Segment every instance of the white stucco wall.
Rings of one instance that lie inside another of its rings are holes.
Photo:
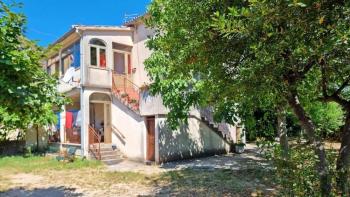
[[[190,158],[200,156],[212,155],[218,153],[224,153],[229,151],[230,146],[221,138],[206,125],[198,119],[192,116],[188,120],[188,125],[183,126],[176,130],[172,131],[166,126],[166,117],[158,117],[156,120],[156,125],[158,133],[158,147],[159,151],[158,162],[160,163],[174,160]]]
[[[110,86],[112,82],[111,77],[111,70],[113,70],[113,49],[112,44],[113,42],[122,44],[130,46],[133,46],[133,36],[132,38],[133,32],[131,31],[97,31],[87,30],[83,32],[83,39],[82,43],[84,56],[82,66],[85,66],[84,72],[83,83],[84,85],[105,86],[106,84]],[[106,69],[102,70],[93,69],[88,69],[90,66],[90,49],[89,44],[90,40],[95,38],[99,39],[105,42],[106,46]],[[93,73],[88,73],[89,71]]]
[[[143,116],[149,116],[162,114],[166,114],[170,111],[163,105],[163,102],[161,96],[159,95],[154,96],[150,95],[149,91],[142,91],[140,95],[140,114]]]
[[[146,47],[146,43],[148,39],[148,37],[154,35],[153,31],[147,28],[146,28],[144,24],[140,24],[135,27],[134,34],[134,45],[132,53],[133,55],[134,53],[133,58],[134,66],[136,69],[136,71],[133,77],[134,83],[139,86],[141,86],[144,84],[149,84],[150,82],[149,78],[145,69],[144,62],[150,56],[152,52]]]
[[[129,109],[117,99],[113,99],[112,108],[112,142],[117,145],[117,148],[130,159],[133,160],[144,161],[145,155],[145,139],[146,129],[145,125],[144,118],[138,115],[134,112]]]

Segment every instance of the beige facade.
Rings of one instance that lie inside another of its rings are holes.
[[[159,163],[177,159],[182,159],[209,154],[228,152],[230,144],[213,130],[203,118],[198,111],[190,117],[187,125],[175,131],[170,131],[166,125],[165,118],[168,110],[162,103],[161,96],[151,96],[148,91],[140,88],[150,83],[144,64],[145,60],[151,55],[151,51],[146,47],[147,38],[153,35],[153,31],[149,29],[140,21],[135,21],[120,27],[98,26],[75,26],[54,44],[58,44],[62,46],[58,52],[53,52],[46,66],[50,74],[55,74],[59,79],[58,90],[72,99],[73,103],[64,107],[60,113],[60,144],[65,146],[69,145],[79,147],[82,156],[89,157],[90,148],[96,143],[94,132],[101,136],[102,143],[112,145],[130,159],[141,161],[151,160]],[[231,127],[229,135],[235,136],[235,126]],[[74,121],[70,120],[73,113]]]

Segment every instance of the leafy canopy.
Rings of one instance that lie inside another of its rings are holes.
[[[43,125],[55,122],[55,117],[52,110],[55,106],[59,110],[61,105],[65,103],[65,99],[56,91],[57,82],[55,79],[46,74],[41,66],[40,62],[44,54],[42,49],[33,42],[24,37],[24,26],[26,22],[26,18],[21,14],[12,12],[11,9],[14,5],[7,6],[3,1],[0,1],[0,124],[1,129],[7,130],[17,128],[26,128],[32,124]]]

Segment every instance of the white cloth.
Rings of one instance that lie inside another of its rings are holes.
[[[67,83],[71,81],[75,73],[75,69],[74,67],[70,67],[66,72],[63,78],[62,79],[63,82]]]
[[[81,127],[82,119],[82,114],[80,109],[77,114],[76,120],[75,121],[74,126],[79,127]]]

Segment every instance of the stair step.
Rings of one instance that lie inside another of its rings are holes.
[[[107,165],[115,165],[123,161],[122,159],[112,159],[108,160],[103,160],[101,161]]]
[[[102,161],[107,160],[111,160],[118,159],[118,156],[116,155],[112,155],[104,156],[106,155],[101,155],[101,159]]]

